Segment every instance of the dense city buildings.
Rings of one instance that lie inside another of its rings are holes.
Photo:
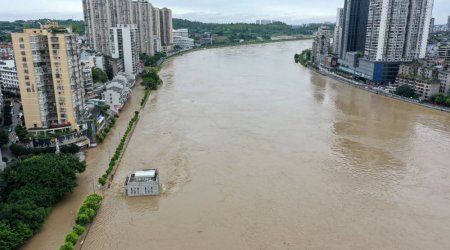
[[[111,45],[111,55],[113,59],[117,59],[122,61],[123,67],[124,72],[133,75],[140,73],[139,50],[139,36],[137,26],[133,24],[119,24],[118,26],[110,29]]]
[[[438,42],[437,45],[437,52],[438,58],[444,59],[446,62],[450,63],[450,42]]]
[[[14,55],[14,52],[12,44],[8,43],[0,43],[0,60],[12,60]]]
[[[153,33],[153,7],[148,1],[144,0],[140,0],[133,3],[133,23],[136,24],[139,31],[139,50],[141,54],[145,54],[151,56],[155,54],[154,48]]]
[[[338,8],[337,11],[336,23],[335,28],[333,40],[333,53],[337,55],[340,55],[341,53],[342,37],[343,32],[344,16],[344,9],[342,8]]]
[[[434,95],[441,93],[446,95],[450,94],[449,92],[450,86],[450,71],[447,67],[447,65],[438,65],[432,60],[419,60],[413,63],[404,64],[400,65],[399,72],[396,80],[396,84],[400,86],[403,85],[407,85],[414,89],[416,94],[417,94],[423,99],[430,99]]]
[[[25,124],[27,129],[48,129],[65,127],[69,127],[78,131],[82,129],[84,113],[84,88],[82,78],[81,65],[79,57],[80,53],[77,35],[72,33],[69,29],[59,28],[55,22],[37,29],[25,29],[23,33],[12,33],[12,39],[14,48],[16,65],[19,81],[20,90],[25,118]]]
[[[366,38],[367,25],[369,9],[369,0],[346,0],[344,7],[344,14],[342,38],[340,53],[341,58],[347,52],[364,51]]]
[[[163,8],[159,10],[160,16],[160,22],[161,42],[162,50],[165,52],[170,52],[173,48],[173,34],[172,13],[171,9]]]
[[[427,51],[427,46],[428,38],[432,21],[431,17],[433,5],[433,0],[368,0],[358,1],[346,0],[344,11],[344,25],[342,37],[342,42],[340,54],[340,69],[345,72],[367,80],[373,82],[386,84],[387,83],[393,83],[398,73],[399,67],[402,62],[409,62],[416,59],[425,58]]]
[[[132,48],[132,52],[138,54],[131,56],[135,58],[142,54],[151,56],[160,51],[169,52],[173,50],[173,38],[172,31],[173,27],[172,20],[172,10],[165,8],[159,9],[154,7],[146,0],[130,1],[132,0],[83,0],[84,16],[86,27],[87,43],[89,47],[107,57],[105,63],[108,73],[112,77],[122,70],[127,67],[127,59],[117,60],[117,53],[110,50],[118,44],[110,44],[118,38],[111,37],[110,29],[115,29],[122,25],[136,25],[137,29],[137,33],[136,37],[138,44],[137,51]],[[128,67],[128,73],[131,73]]]
[[[329,26],[323,25],[319,28],[319,29],[317,33],[316,33],[313,41],[312,54],[312,61],[318,65],[323,64],[324,58],[326,56],[331,52],[331,40],[332,36],[331,31]]]
[[[132,89],[135,83],[134,76],[123,72],[120,72],[112,81],[105,83],[105,89],[102,93],[102,98],[105,102],[110,108],[110,110],[116,114],[120,114],[119,113],[130,97],[132,93]]]
[[[19,82],[16,69],[15,66],[14,60],[3,60],[5,61],[0,61],[0,83],[2,92],[6,92],[19,93]]]

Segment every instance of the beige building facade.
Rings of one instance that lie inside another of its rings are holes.
[[[44,26],[40,29],[27,29],[22,33],[12,33],[12,39],[13,43],[20,90],[25,118],[25,122],[27,129],[51,129],[65,127],[70,127],[74,130],[81,130],[82,128],[84,113],[84,91],[81,65],[79,55],[79,46],[77,42],[77,35],[73,34],[70,30],[58,27],[56,23],[51,25]]]

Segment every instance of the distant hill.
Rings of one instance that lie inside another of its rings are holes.
[[[272,37],[284,37],[288,36],[293,38],[298,37],[310,36],[314,34],[322,24],[314,24],[291,26],[281,22],[276,22],[272,24],[263,25],[244,23],[216,24],[218,23],[205,23],[174,18],[173,23],[174,29],[187,28],[189,29],[190,36],[196,40],[203,38],[209,34],[211,34],[215,43],[218,44],[226,44],[242,42],[242,40],[247,42],[258,41],[266,41],[271,40]]]
[[[297,37],[313,35],[322,24],[317,23],[304,25],[291,26],[281,22],[276,22],[272,24],[262,25],[243,23],[220,24],[214,23],[205,23],[173,18],[173,25],[175,29],[184,28],[188,28],[192,37],[197,41],[206,36],[205,33],[211,34],[216,44],[223,44],[236,43],[242,40],[249,42],[254,41],[260,41],[271,40],[272,37],[286,36]],[[12,22],[4,21],[0,21],[0,42],[10,42],[10,33],[15,32],[22,32],[24,28],[38,28],[40,23],[45,24],[49,19],[41,19],[39,20],[28,20],[30,21],[19,20]],[[84,34],[85,30],[84,21],[68,19],[69,20],[56,20],[61,26],[72,27],[74,31],[80,34]]]

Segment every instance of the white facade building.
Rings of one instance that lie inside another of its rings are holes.
[[[189,38],[189,33],[188,29],[179,29],[177,30],[173,30],[173,41],[174,47],[182,49],[192,49],[194,46],[194,39]]]
[[[7,60],[3,61],[0,61],[0,82],[2,91],[7,91],[15,93],[19,93],[19,82],[15,65],[14,60]]]
[[[135,75],[140,73],[139,51],[138,36],[138,30],[136,25],[132,24],[119,24],[118,27],[110,28],[111,46],[111,52],[112,58],[122,60],[123,62],[124,71],[129,74]]]
[[[366,39],[365,56],[372,61],[385,61],[389,62],[406,61],[425,57],[428,37],[430,30],[430,24],[433,6],[433,0],[370,0],[369,14]]]
[[[140,52],[150,56],[153,56],[155,52],[154,50],[153,31],[153,7],[148,1],[144,0],[139,0],[133,3],[133,23],[136,24],[139,31],[139,42]]]
[[[154,196],[160,194],[159,173],[158,169],[150,169],[138,171],[131,175],[126,179],[125,185],[127,196]]]
[[[337,16],[336,23],[333,40],[333,53],[339,55],[340,55],[342,42],[343,29],[344,19],[344,9],[342,8],[338,8],[337,11]]]
[[[135,76],[124,72],[120,72],[112,81],[106,83],[104,92],[102,94],[102,98],[105,102],[105,104],[109,105],[111,111],[118,114],[121,110],[128,100],[132,93],[132,89],[135,83],[134,77]]]
[[[331,38],[332,36],[331,31],[329,27],[325,25],[322,25],[319,29],[317,33],[316,33],[313,41],[312,52],[312,61],[318,65],[323,64],[324,57],[328,55],[331,49]]]

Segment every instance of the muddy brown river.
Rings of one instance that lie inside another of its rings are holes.
[[[176,57],[166,62],[161,72],[164,83],[161,89],[153,94],[142,115],[111,188],[106,191],[104,203],[83,245],[83,249],[363,249],[450,249],[450,115],[368,93],[312,72],[293,62],[293,54],[311,46],[311,40],[204,50]],[[131,172],[146,168],[156,168],[160,170],[163,193],[160,197],[126,198],[122,184]],[[88,157],[104,157],[106,150],[101,148],[89,153]]]

